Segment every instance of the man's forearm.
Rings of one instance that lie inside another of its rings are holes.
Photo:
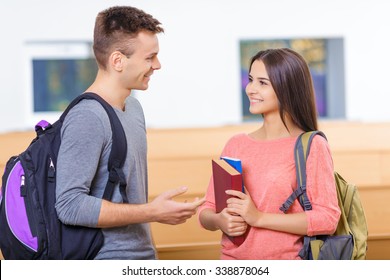
[[[102,203],[98,222],[97,227],[104,228],[123,226],[130,224],[151,222],[154,220],[153,216],[153,212],[150,204],[120,204],[107,201],[103,199]]]

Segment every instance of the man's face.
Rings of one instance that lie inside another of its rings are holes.
[[[159,50],[159,45],[157,35],[150,32],[145,31],[141,31],[134,40],[132,46],[134,52],[130,56],[125,58],[123,73],[121,80],[122,80],[126,87],[130,90],[134,89],[139,90],[147,90],[150,78],[154,71],[160,69],[161,65],[157,57]]]

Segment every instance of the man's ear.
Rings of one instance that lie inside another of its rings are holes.
[[[121,72],[123,69],[123,64],[125,57],[122,53],[118,51],[114,51],[110,56],[109,59],[109,63],[112,68],[116,71]]]

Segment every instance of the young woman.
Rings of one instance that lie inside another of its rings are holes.
[[[234,135],[225,145],[222,155],[241,159],[246,192],[226,191],[232,197],[227,200],[228,207],[219,213],[215,213],[214,185],[211,177],[206,197],[206,203],[199,209],[199,218],[202,226],[208,230],[219,230],[223,231],[221,259],[300,259],[298,254],[302,246],[304,235],[332,234],[335,230],[340,216],[333,172],[333,164],[330,150],[326,140],[322,137],[314,137],[307,163],[307,193],[314,209],[305,213],[297,200],[285,215],[279,208],[297,187],[293,152],[296,139],[301,133],[318,129],[314,92],[311,76],[306,61],[292,49],[271,49],[259,52],[251,59],[249,71],[249,82],[245,90],[250,102],[250,113],[263,116],[263,122],[257,130],[251,133]],[[245,242],[238,246],[234,245],[227,236],[238,236],[246,234]]]

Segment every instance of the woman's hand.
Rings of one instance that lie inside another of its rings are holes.
[[[294,234],[303,235],[307,234],[307,226],[308,228],[306,212],[292,213],[287,214],[281,213],[267,213],[259,211],[253,202],[248,192],[244,193],[237,191],[229,190],[225,192],[232,197],[227,200],[227,208],[230,213],[241,216],[247,224],[253,227],[262,228],[278,231],[286,232]]]
[[[229,210],[230,209],[226,208],[216,215],[218,215],[217,221],[217,225],[219,229],[229,236],[238,236],[243,235],[246,231],[247,227],[247,223],[245,222],[243,218],[233,213],[229,213]]]
[[[227,200],[227,208],[229,212],[241,216],[245,221],[245,222],[251,226],[255,226],[261,217],[262,213],[258,211],[251,198],[248,192],[244,193],[239,191],[227,190],[226,194],[233,196]]]

